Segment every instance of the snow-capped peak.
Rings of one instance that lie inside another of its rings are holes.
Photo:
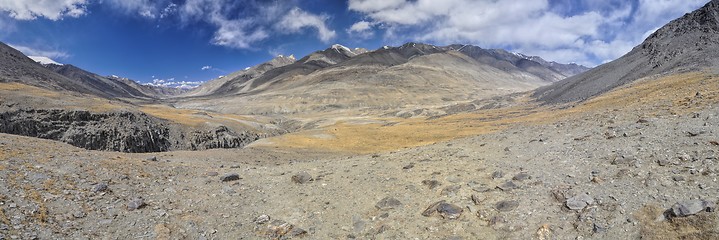
[[[356,55],[351,49],[342,45],[338,44],[333,44],[331,48],[341,53],[341,51],[344,51],[353,55]]]
[[[44,65],[51,64],[60,65],[64,65],[62,64],[57,62],[47,57],[41,56],[27,56],[34,61]]]
[[[384,46],[381,48],[386,49],[384,50],[391,48],[388,46]]]

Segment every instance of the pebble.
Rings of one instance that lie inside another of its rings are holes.
[[[422,184],[427,186],[430,188],[428,189],[433,189],[441,185],[441,182],[440,182],[436,180],[424,180],[423,179]]]
[[[666,166],[670,164],[670,161],[667,159],[659,159],[657,162],[659,166]]]
[[[442,190],[440,194],[442,195],[451,196],[449,195],[454,195],[458,192],[461,187],[461,185],[451,185],[453,186],[448,186],[443,189]]]
[[[264,224],[270,221],[271,220],[270,216],[264,214],[257,217],[254,222],[256,224]]]
[[[496,171],[492,173],[492,179],[499,179],[503,177],[504,175],[505,174],[501,171]]]
[[[566,205],[569,209],[574,210],[579,210],[583,209],[589,205],[590,205],[594,203],[594,199],[590,196],[587,194],[583,193],[576,196],[567,199],[566,201]]]
[[[714,202],[698,199],[690,200],[679,202],[672,206],[671,210],[671,214],[675,217],[685,217],[697,214],[704,211],[708,212],[712,212],[715,210],[716,206]]]
[[[673,180],[678,182],[679,181],[685,181],[685,177],[681,176],[673,176],[672,180],[673,178]]]
[[[517,201],[512,200],[508,200],[506,201],[501,201],[496,203],[495,205],[495,209],[501,212],[507,212],[512,211],[518,208],[519,206],[519,202]]]
[[[156,156],[152,156],[145,159],[148,161],[156,161],[154,162],[158,161],[157,157]]]
[[[230,173],[226,174],[221,177],[221,181],[223,182],[234,181],[241,179],[240,178],[239,174],[235,173]]]
[[[390,197],[385,197],[377,203],[376,203],[375,207],[380,210],[389,210],[401,207],[402,205],[402,203],[398,200],[394,198]]]
[[[447,219],[456,219],[460,217],[463,210],[462,208],[456,205],[447,203],[443,200],[434,203],[425,210],[421,214],[426,217],[432,216],[435,213],[439,213],[442,218]]]
[[[104,192],[108,190],[108,185],[105,183],[102,182],[97,184],[92,187],[91,191],[96,193],[99,192]]]
[[[294,183],[303,184],[313,180],[312,176],[308,173],[304,171],[300,172],[291,177],[291,178]]]
[[[515,183],[511,181],[508,181],[496,187],[503,191],[507,191],[518,188],[518,187]]]
[[[415,165],[413,164],[415,163],[411,163],[403,167],[404,170],[412,169]]]
[[[217,176],[220,174],[217,172],[211,171],[213,172],[207,172],[206,175],[212,177]]]
[[[143,199],[141,198],[136,198],[132,200],[127,204],[127,209],[130,211],[140,209],[146,206],[146,205]]]
[[[471,198],[472,202],[476,205],[480,205],[480,203],[484,201],[485,199],[486,201],[486,197],[481,197],[477,195],[473,194],[472,193]]]
[[[514,176],[512,179],[518,181],[522,181],[526,180],[531,179],[531,176],[527,173],[525,171]]]

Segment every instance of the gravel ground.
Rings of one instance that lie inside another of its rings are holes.
[[[0,134],[0,204],[0,239],[261,239],[268,238],[349,239],[523,239],[531,237],[539,239],[672,239],[676,238],[703,239],[719,237],[717,217],[712,204],[718,200],[717,166],[719,107],[709,107],[702,111],[676,115],[668,114],[646,117],[630,111],[607,111],[582,114],[552,124],[517,126],[505,131],[395,152],[354,156],[305,151],[250,149],[134,154],[88,151],[57,142]],[[706,200],[688,215],[676,217],[667,211],[679,202],[692,209],[690,200]]]

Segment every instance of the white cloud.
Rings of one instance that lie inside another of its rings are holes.
[[[106,0],[111,4],[121,10],[125,12],[130,13],[137,14],[145,18],[152,19],[157,17],[162,14],[159,9],[159,5],[158,1],[144,0]]]
[[[537,55],[558,61],[574,61],[590,65],[595,65],[621,56],[643,40],[647,32],[665,24],[670,20],[704,5],[708,0],[640,0],[636,3],[612,0],[594,0],[582,1],[558,0],[551,3],[547,0],[445,0],[441,1],[427,0],[349,0],[348,9],[362,14],[370,22],[360,21],[348,29],[349,33],[361,31],[370,27],[369,22],[376,23],[384,32],[385,42],[424,41],[438,44],[469,43],[485,47],[509,48],[511,50]]]
[[[204,66],[200,69],[202,70],[205,71],[203,70],[208,70],[212,69],[212,66]]]
[[[65,52],[56,50],[45,50],[33,48],[25,46],[12,44],[7,44],[11,47],[21,52],[27,56],[34,56],[45,57],[53,59],[63,59],[69,57],[69,56],[70,55]]]
[[[154,78],[151,83],[146,83],[145,85],[161,87],[178,88],[186,89],[190,89],[195,88],[204,83],[204,81],[176,81],[175,78],[162,79]]]
[[[373,28],[376,24],[371,22],[365,21],[358,21],[349,27],[346,31],[349,35],[353,37],[357,37],[361,39],[368,39],[374,37],[375,33]]]
[[[0,0],[0,10],[9,13],[9,16],[18,20],[32,20],[39,17],[54,20],[59,20],[66,16],[73,17],[78,17],[84,15],[87,11],[86,6],[88,2],[87,0],[9,0]]]
[[[321,41],[326,42],[330,41],[336,37],[336,32],[328,28],[325,22],[330,18],[325,15],[317,15],[304,11],[299,8],[292,8],[287,15],[285,15],[277,25],[279,29],[293,33],[301,32],[300,31],[305,28],[315,28],[318,32],[318,37]]]

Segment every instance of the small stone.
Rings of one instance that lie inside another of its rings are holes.
[[[515,183],[511,181],[508,181],[496,187],[503,191],[507,191],[518,188],[518,187]]]
[[[254,220],[254,223],[259,225],[264,224],[270,221],[271,220],[270,216],[266,215],[262,214],[264,215],[261,215]]]
[[[492,173],[492,179],[499,179],[503,177],[504,175],[505,174],[501,171],[496,171]]]
[[[456,205],[451,204],[443,202],[437,206],[437,210],[443,218],[448,219],[456,219],[460,217],[463,210],[462,208]]]
[[[145,159],[148,161],[154,161],[154,162],[158,161],[157,157],[156,156],[152,156]]]
[[[146,206],[146,205],[143,199],[141,198],[136,198],[132,200],[127,204],[127,209],[130,211],[140,209]]]
[[[453,186],[448,186],[443,189],[442,190],[440,194],[442,195],[451,196],[449,195],[454,195],[458,192],[461,187],[461,185],[451,185]]]
[[[673,180],[678,182],[680,181],[684,181],[686,180],[684,176],[679,176],[680,175],[676,176],[673,176],[672,178]]]
[[[566,205],[569,209],[574,210],[581,210],[590,205],[594,203],[594,199],[590,196],[584,193],[570,198],[566,200]]]
[[[514,176],[512,179],[518,181],[522,181],[530,179],[532,177],[527,173],[525,171]]]
[[[218,172],[212,171],[211,172],[207,172],[206,175],[210,177],[218,176],[219,174]]]
[[[389,210],[401,207],[402,205],[402,203],[398,200],[394,198],[390,197],[385,197],[376,204],[375,207],[380,210]]]
[[[239,174],[235,173],[230,173],[226,174],[221,177],[221,181],[223,182],[234,181],[241,179],[240,178]]]
[[[462,179],[458,177],[454,176],[450,176],[446,178],[446,180],[452,183],[457,183],[462,182]]]
[[[670,161],[667,159],[659,159],[657,162],[659,166],[666,166],[670,164]]]
[[[603,226],[596,223],[594,223],[593,226],[593,232],[596,233],[603,233],[607,231],[607,228]]]
[[[512,211],[519,207],[519,201],[509,200],[507,201],[501,201],[495,204],[495,209],[501,212],[507,212]]]
[[[411,163],[403,167],[404,170],[412,169],[415,165],[413,164],[415,163]]]
[[[441,185],[441,183],[439,181],[435,180],[424,180],[423,179],[422,184],[427,186],[430,188],[428,189],[433,189]]]
[[[708,212],[712,212],[715,210],[716,206],[714,202],[707,201],[699,199],[694,200],[690,200],[676,203],[671,209],[670,208],[672,216],[677,217],[684,217],[694,215],[703,211]]]
[[[481,197],[477,195],[473,194],[472,193],[471,198],[472,202],[476,205],[480,205],[480,203],[484,201],[485,199],[486,201],[486,197]]]
[[[303,171],[296,174],[291,178],[294,183],[303,184],[313,180],[312,176],[308,173],[304,171]]]
[[[99,192],[104,192],[108,190],[108,185],[106,183],[102,182],[97,184],[92,187],[91,191],[96,193]]]
[[[553,232],[551,229],[550,225],[546,224],[544,224],[538,229],[536,233],[537,235],[537,239],[542,240],[548,240],[555,239],[555,237]]]

